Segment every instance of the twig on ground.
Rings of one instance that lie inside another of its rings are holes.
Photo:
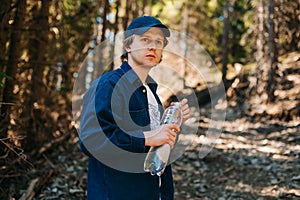
[[[38,155],[41,155],[53,147],[53,146],[58,144],[64,141],[65,140],[71,135],[72,131],[70,131],[66,133],[57,138],[56,138],[53,140],[47,143],[40,148],[38,152]]]
[[[27,193],[24,193],[20,199],[21,200],[30,200],[34,198],[34,197],[48,181],[54,173],[55,170],[54,169],[50,169],[46,175],[42,177],[34,178],[36,179],[31,180],[26,192]]]

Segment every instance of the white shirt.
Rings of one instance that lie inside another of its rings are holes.
[[[148,106],[150,118],[150,124],[151,130],[153,130],[157,128],[160,124],[160,115],[158,102],[156,100],[154,95],[151,90],[147,84],[144,84],[145,87],[147,91]]]

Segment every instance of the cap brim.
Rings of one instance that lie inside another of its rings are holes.
[[[134,34],[138,34],[139,35],[143,34],[151,28],[153,27],[157,27],[161,29],[165,37],[169,37],[170,36],[170,32],[168,28],[165,25],[161,24],[154,24],[150,25],[146,26],[148,27],[143,27],[130,30],[127,30],[125,34],[125,36],[126,38]]]

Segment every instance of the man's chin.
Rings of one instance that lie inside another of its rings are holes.
[[[160,63],[154,62],[147,62],[149,63],[145,63],[143,66],[143,67],[147,68],[151,68],[150,69],[158,65]]]

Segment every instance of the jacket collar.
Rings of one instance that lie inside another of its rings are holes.
[[[131,84],[137,84],[139,87],[143,85],[142,81],[140,80],[138,76],[132,68],[128,63],[129,62],[123,62],[121,66],[122,71],[123,71],[126,78]],[[146,82],[152,90],[153,88],[155,92],[158,86],[156,82],[152,77],[148,75],[146,79]]]

